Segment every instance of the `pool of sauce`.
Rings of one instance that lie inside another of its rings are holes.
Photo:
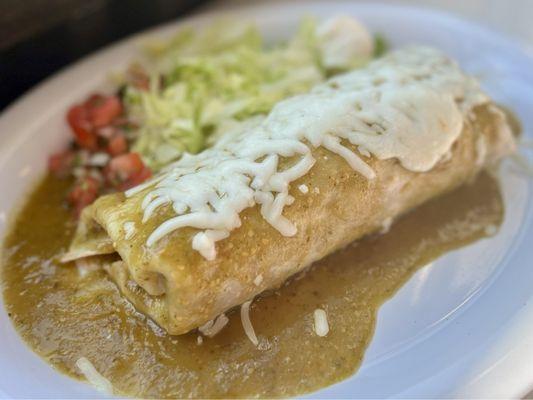
[[[205,337],[200,345],[196,331],[182,336],[171,336],[140,314],[123,298],[104,272],[98,270],[81,277],[74,264],[62,265],[56,259],[67,247],[74,230],[70,213],[62,202],[69,183],[48,176],[36,189],[16,219],[4,245],[3,256],[3,291],[6,308],[14,325],[29,346],[58,370],[75,378],[83,378],[75,363],[81,356],[90,360],[101,374],[111,381],[116,393],[142,397],[196,397],[207,398],[292,396],[316,390],[344,379],[356,372],[373,335],[378,309],[420,268],[442,254],[480,239],[502,222],[503,206],[497,182],[485,172],[471,184],[432,201],[399,219],[386,234],[370,236],[315,264],[307,273],[292,280],[279,290],[254,302],[251,308],[251,319],[259,340],[259,347],[255,347],[244,333],[238,313],[231,313],[229,325],[212,339]],[[326,337],[318,337],[313,330],[313,312],[317,307],[327,311],[330,330]]]

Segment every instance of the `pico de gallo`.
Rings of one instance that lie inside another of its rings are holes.
[[[139,154],[131,151],[132,136],[127,133],[133,128],[132,124],[125,115],[121,98],[117,95],[92,94],[83,102],[71,107],[65,116],[73,138],[71,145],[66,149],[52,155],[49,159],[49,171],[59,177],[74,177],[74,184],[67,199],[77,216],[85,206],[92,203],[99,195],[114,191],[124,191],[143,182],[152,176],[152,172],[145,164]]]

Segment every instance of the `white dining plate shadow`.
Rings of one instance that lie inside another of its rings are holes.
[[[504,224],[495,236],[448,254],[422,269],[379,311],[376,332],[359,371],[352,377],[334,385],[304,396],[310,398],[385,397],[416,398],[499,398],[521,397],[533,386],[533,203],[531,185],[527,175],[510,161],[505,163],[500,174],[506,209]],[[302,16],[313,15],[321,18],[341,14],[357,16],[374,32],[383,34],[394,48],[410,44],[427,44],[441,49],[457,60],[465,70],[476,75],[491,96],[514,111],[522,122],[526,137],[533,133],[533,52],[525,46],[470,22],[435,11],[387,5],[329,1],[316,3],[274,4],[231,10],[237,18],[254,20],[269,41],[281,40],[292,34]],[[0,117],[0,235],[4,233],[10,217],[46,167],[47,156],[68,142],[69,133],[64,119],[65,109],[97,89],[105,88],[108,73],[122,69],[137,56],[139,42],[149,36],[165,36],[182,25],[204,26],[223,14],[217,12],[194,17],[163,26],[113,45],[60,72],[37,87],[6,110]],[[0,305],[0,398],[92,398],[104,396],[85,384],[71,379],[55,371],[29,349],[15,331],[4,310]]]

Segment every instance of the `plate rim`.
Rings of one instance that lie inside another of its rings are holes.
[[[349,11],[364,8],[396,10],[400,12],[410,12],[456,21],[463,25],[467,25],[497,40],[503,45],[518,53],[533,66],[533,48],[519,38],[515,38],[500,32],[492,30],[481,23],[444,11],[431,7],[420,7],[394,4],[362,2],[354,3],[346,1],[313,1],[306,3],[295,1],[290,1],[284,4],[274,3],[267,4],[238,5],[222,10],[217,9],[200,12],[167,22],[131,35],[110,44],[62,68],[23,94],[5,108],[0,115],[0,131],[4,131],[28,109],[35,102],[68,74],[74,75],[82,68],[94,63],[119,49],[135,46],[138,41],[156,35],[191,24],[204,24],[214,18],[235,15],[257,16],[261,10],[284,9],[308,10],[317,7],[334,6],[338,8],[345,8]],[[0,135],[0,165],[9,158],[11,151],[24,139],[25,135],[18,136],[13,134]],[[522,239],[509,249],[504,258],[509,259],[524,242]],[[533,386],[531,381],[525,388],[512,394],[521,397]],[[525,318],[533,321],[533,306],[529,304],[527,310],[529,316]],[[524,237],[529,226],[521,225],[519,235]],[[532,206],[527,209],[528,217],[531,220]],[[337,384],[324,388],[331,390]],[[127,58],[131,58],[131,50],[126,50],[130,54]],[[482,291],[489,290],[489,286]],[[311,396],[318,393],[312,392]]]

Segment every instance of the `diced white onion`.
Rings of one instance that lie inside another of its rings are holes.
[[[110,156],[106,153],[102,152],[98,152],[98,153],[93,154],[89,159],[87,163],[88,166],[102,167],[106,165],[110,159]]]
[[[307,185],[304,184],[300,184],[298,188],[302,194],[307,194],[309,191],[309,189]]]

